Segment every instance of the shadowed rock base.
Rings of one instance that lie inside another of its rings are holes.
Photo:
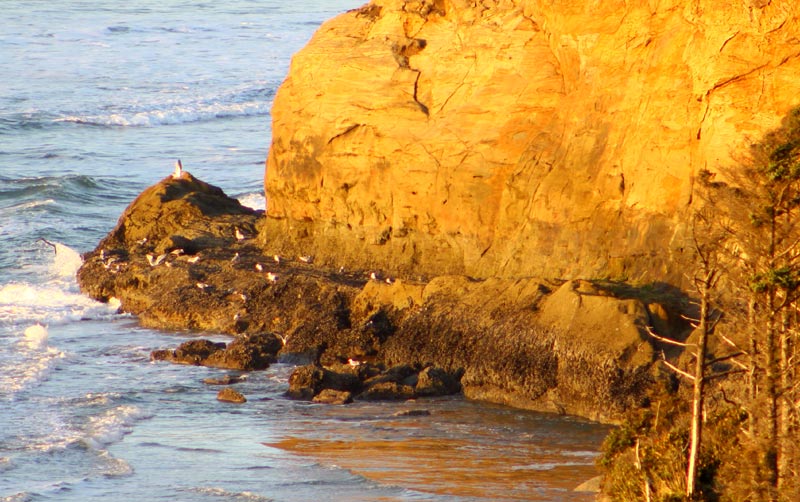
[[[144,191],[123,214],[114,230],[85,256],[77,277],[83,291],[97,300],[120,299],[122,310],[138,315],[143,325],[165,329],[193,329],[238,335],[229,345],[193,340],[175,350],[154,351],[154,359],[246,370],[263,368],[277,356],[297,355],[316,364],[298,369],[293,376],[294,397],[328,402],[425,396],[457,391],[459,385],[467,397],[533,409],[575,414],[606,421],[616,420],[624,410],[643,404],[647,390],[659,376],[653,367],[654,349],[643,329],[648,325],[672,326],[668,308],[617,284],[545,280],[530,278],[477,280],[462,276],[440,276],[424,282],[399,278],[385,282],[380,271],[325,269],[306,257],[280,256],[256,244],[263,214],[245,208],[218,189],[186,174],[180,181],[167,178]]]

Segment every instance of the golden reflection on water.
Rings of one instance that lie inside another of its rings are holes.
[[[592,501],[595,494],[572,491],[578,484],[599,474],[594,462],[599,444],[607,429],[596,424],[493,406],[483,410],[474,404],[457,410],[445,406],[431,410],[431,416],[407,417],[390,416],[395,409],[381,409],[372,404],[360,418],[354,408],[346,407],[332,412],[339,420],[329,421],[321,430],[316,420],[306,431],[298,430],[267,444],[314,460],[322,465],[343,468],[376,482],[439,495],[491,500]],[[423,401],[414,406],[429,408]],[[370,416],[371,411],[384,416]]]

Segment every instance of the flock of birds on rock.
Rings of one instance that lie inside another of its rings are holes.
[[[178,257],[184,255],[184,249],[175,249],[170,252],[157,255],[150,253],[145,255],[148,263],[152,268],[163,264],[171,268],[172,264],[166,259],[171,255]],[[99,257],[105,269],[115,273],[119,272],[123,265],[117,256],[107,254],[105,250],[101,250]],[[189,173],[183,169],[182,161],[178,159],[175,164],[171,179],[176,180],[185,179]],[[390,277],[383,277],[379,272],[369,272],[369,280],[384,282],[390,285],[394,283],[394,279]],[[238,242],[252,238],[236,226],[233,235]],[[314,255],[299,255],[297,261],[311,265],[314,261]],[[274,283],[278,281],[278,274],[267,270],[265,277],[269,282]],[[192,265],[200,260],[200,254],[181,258]],[[204,291],[213,288],[208,284],[199,281],[195,286]],[[280,265],[285,259],[276,253],[272,258],[276,265]],[[237,251],[230,260],[231,264],[239,261],[241,255]],[[255,263],[254,267],[257,272],[264,272],[264,266],[260,263]],[[142,246],[148,242],[146,237],[137,241],[137,245]],[[339,273],[345,273],[345,267],[339,267]]]
[[[148,253],[145,256],[150,267],[157,267],[163,264],[168,267],[172,267],[172,262],[167,260],[170,256],[191,264],[197,263],[201,258],[200,254],[186,255],[183,249],[175,249],[167,253],[158,254]],[[104,268],[112,273],[117,273],[127,264],[115,253],[100,249],[99,258]],[[178,159],[175,164],[174,170],[171,176],[173,180],[185,179],[189,173],[183,170],[182,162]],[[384,277],[378,272],[371,272],[367,275],[371,281],[385,282],[390,285],[394,283],[394,279],[390,277]],[[239,242],[252,237],[244,233],[240,228],[236,227],[234,231],[234,237]],[[314,255],[299,255],[297,261],[311,265],[314,261]],[[278,273],[271,271],[267,271],[264,277],[271,283],[278,282]],[[210,291],[214,289],[213,285],[203,282],[196,282],[196,287],[202,291]],[[281,265],[286,258],[276,254],[271,257],[276,265]],[[257,261],[254,266],[256,272],[263,273],[266,267]],[[239,262],[241,257],[239,252],[235,252],[229,262],[234,263]],[[288,336],[277,334],[284,346],[288,343]],[[357,366],[362,362],[352,359],[348,359],[348,365]],[[148,242],[146,237],[135,242],[139,246],[143,246]],[[247,301],[247,296],[242,293],[237,293],[242,301]],[[240,320],[241,316],[238,312],[233,318],[235,322]],[[339,268],[340,275],[346,271],[343,266]],[[44,241],[55,248],[51,243]]]

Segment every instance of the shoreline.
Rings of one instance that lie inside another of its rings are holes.
[[[647,393],[659,378],[654,366],[654,348],[644,331],[646,325],[671,322],[664,305],[639,299],[617,286],[587,281],[549,281],[530,278],[478,280],[463,276],[439,276],[424,282],[407,282],[381,271],[328,270],[314,265],[313,258],[276,256],[260,245],[271,221],[261,212],[248,209],[216,188],[185,173],[181,179],[167,178],[145,190],[124,212],[117,225],[93,252],[86,253],[78,277],[82,292],[102,302],[117,297],[123,311],[137,315],[144,326],[169,329],[199,329],[234,335],[273,333],[284,341],[280,354],[304,355],[324,366],[354,360],[387,365],[435,365],[452,374],[458,374],[466,398],[527,409],[575,415],[606,423],[616,423],[627,410],[645,404]]]

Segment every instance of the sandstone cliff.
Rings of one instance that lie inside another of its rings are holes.
[[[269,218],[262,245],[316,254],[322,265],[372,267],[429,275],[460,273],[473,276],[604,277],[650,280],[675,279],[682,240],[679,221],[691,202],[696,171],[729,164],[744,143],[778,124],[781,116],[800,101],[800,8],[794,0],[740,0],[736,2],[657,0],[639,2],[570,0],[562,3],[539,0],[377,0],[326,23],[295,59],[273,105],[273,140],[265,170]]]

